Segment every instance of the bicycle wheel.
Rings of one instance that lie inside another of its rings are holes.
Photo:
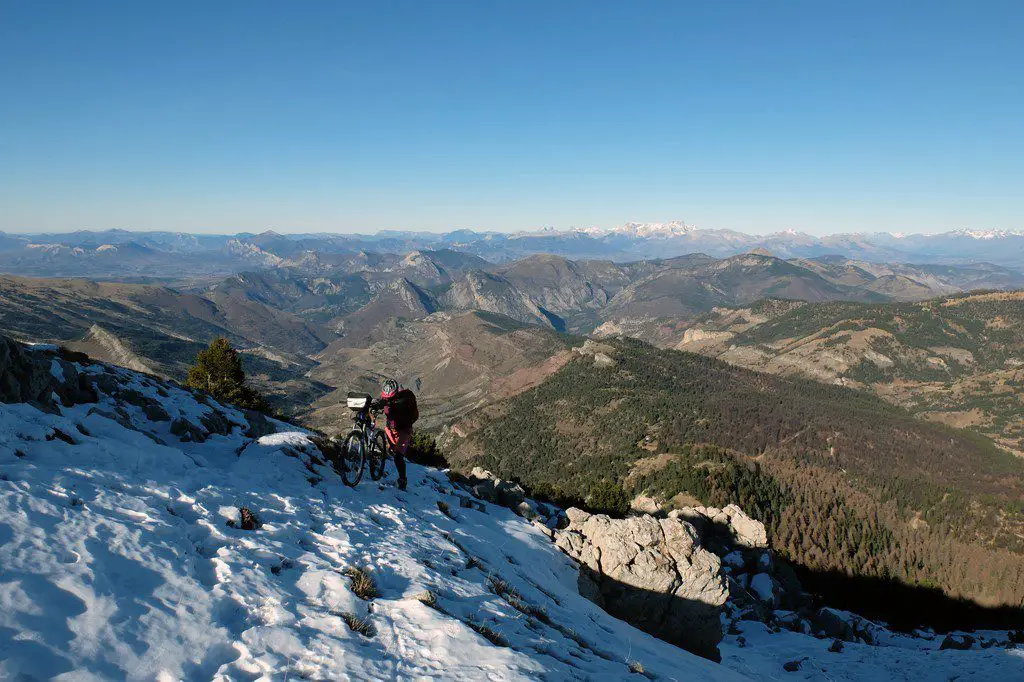
[[[346,438],[336,467],[344,483],[350,487],[354,487],[360,482],[364,466],[366,448],[363,432],[354,429]]]
[[[371,440],[368,454],[369,472],[372,480],[377,481],[384,476],[388,452],[385,433],[381,431],[377,431]]]

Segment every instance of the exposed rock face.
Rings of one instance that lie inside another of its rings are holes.
[[[764,525],[748,516],[736,504],[731,504],[722,509],[711,507],[691,507],[675,510],[669,515],[687,520],[696,526],[703,534],[719,536],[720,539],[728,539],[734,545],[744,548],[768,548],[767,534]],[[727,538],[720,538],[723,534]]]
[[[54,378],[51,372],[50,358],[38,356],[21,345],[5,337],[0,337],[0,401],[5,403],[28,402],[39,405],[48,405],[52,403],[51,395]]]
[[[592,515],[577,509],[568,509],[568,527],[553,534],[558,547],[581,563],[580,592],[611,613],[659,637],[700,655],[716,660],[720,658],[717,647],[722,638],[720,617],[729,592],[719,557],[702,547],[698,531],[693,525],[679,518],[656,519],[648,515],[614,520],[605,515]]]
[[[56,410],[56,399],[66,405],[82,402],[95,402],[97,398],[93,378],[79,373],[74,363],[66,360],[64,351],[50,347],[39,347],[47,350],[34,350],[0,335],[0,403],[28,402],[46,410]]]

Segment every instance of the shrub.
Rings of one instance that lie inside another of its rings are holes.
[[[408,460],[417,464],[439,468],[448,468],[448,463],[438,447],[435,438],[431,435],[423,433],[414,433],[411,444],[407,452],[406,457]]]
[[[596,512],[619,516],[625,515],[629,511],[630,505],[630,498],[620,484],[606,479],[602,479],[591,487],[587,499],[587,505]]]
[[[238,352],[232,348],[227,338],[219,337],[211,342],[208,348],[197,354],[194,366],[190,368],[185,382],[188,387],[208,393],[220,402],[234,405],[246,409],[251,409],[267,412],[269,407],[263,395],[256,390],[246,385],[246,378]]]

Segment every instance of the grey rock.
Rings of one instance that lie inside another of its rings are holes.
[[[106,418],[116,422],[124,428],[129,430],[138,431],[138,429],[134,424],[129,416],[119,406],[113,412],[97,407],[93,407],[88,411],[87,415],[91,415],[95,414]]]
[[[23,345],[0,335],[0,402],[7,403],[29,402],[51,410],[56,409],[52,396],[59,383],[51,373],[52,354],[29,351]]]
[[[656,515],[663,511],[664,504],[661,500],[644,495],[637,495],[630,503],[630,507],[631,511],[643,514],[647,514]]]
[[[737,505],[731,504],[722,509],[711,507],[686,507],[671,511],[669,517],[685,519],[695,525],[704,536],[719,536],[719,539],[739,548],[768,548],[767,532],[764,525],[748,516]]]
[[[229,421],[221,411],[216,408],[200,417],[200,421],[207,435],[227,435],[231,433],[233,423]]]
[[[679,519],[656,519],[648,515],[614,520],[605,515],[591,515],[574,508],[565,512],[569,523],[566,529],[555,532],[556,546],[581,563],[580,591],[613,614],[654,635],[714,660],[719,658],[717,647],[722,638],[721,613],[729,594],[719,558],[702,547],[697,531],[691,524]]]
[[[487,513],[486,505],[471,497],[466,495],[458,495],[459,503],[461,508],[474,509],[483,513]]]
[[[968,650],[972,648],[976,641],[972,636],[964,634],[948,634],[943,640],[940,645],[940,650]]]
[[[807,659],[806,657],[801,659],[796,659],[786,662],[783,666],[784,670],[788,672],[795,672],[800,670],[803,663]]]
[[[513,482],[503,480],[492,473],[479,467],[474,467],[468,478],[468,484],[474,495],[480,498],[515,510],[525,499],[525,492],[521,486]]]
[[[147,418],[151,421],[170,421],[170,414],[158,403],[154,401],[148,401],[142,408]]]
[[[880,628],[876,624],[866,619],[851,613],[843,612],[827,607],[820,609],[812,615],[810,620],[813,631],[820,636],[854,642],[873,644],[876,639],[876,631]]]
[[[206,439],[206,433],[199,427],[190,422],[183,417],[179,417],[172,422],[170,428],[170,432],[174,435],[178,436],[180,441],[185,442],[204,442]]]
[[[248,426],[244,433],[245,437],[256,439],[276,432],[275,427],[263,413],[255,410],[245,410],[244,412]]]
[[[524,500],[517,505],[513,510],[520,516],[528,520],[532,520],[540,518],[540,516],[536,509],[534,504],[527,500]]]

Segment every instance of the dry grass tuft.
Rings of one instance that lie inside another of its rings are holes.
[[[496,646],[507,647],[508,643],[507,639],[498,631],[486,624],[479,623],[472,619],[466,619],[466,624],[475,631]]]
[[[367,617],[362,618],[353,613],[346,612],[339,615],[351,630],[367,637],[371,637],[375,635],[375,630]]]
[[[364,600],[371,600],[380,595],[373,577],[365,569],[354,567],[345,568],[344,574],[350,579],[350,588],[354,594]]]

